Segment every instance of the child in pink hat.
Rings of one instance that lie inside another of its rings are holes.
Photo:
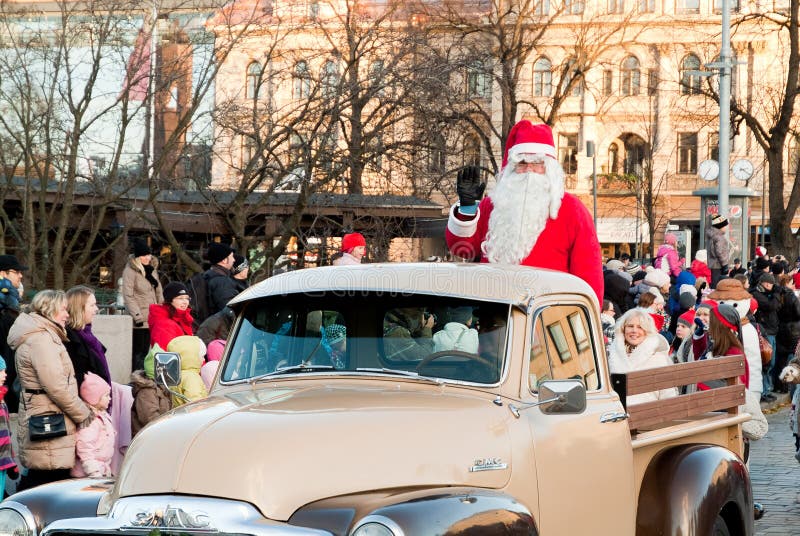
[[[115,451],[116,431],[108,411],[110,399],[110,386],[104,379],[88,371],[80,388],[80,396],[92,410],[94,417],[90,425],[77,431],[76,452],[77,461],[71,472],[72,477],[84,477],[107,478],[112,476],[111,462]]]
[[[226,341],[222,339],[215,339],[208,344],[207,351],[207,356],[208,361],[200,368],[200,374],[207,390],[210,390],[212,384],[218,370],[220,361],[224,351]]]

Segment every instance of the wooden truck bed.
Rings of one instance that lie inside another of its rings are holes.
[[[729,356],[627,373],[611,375],[613,388],[618,393],[629,416],[628,420],[635,448],[717,431],[722,432],[727,439],[727,446],[741,456],[743,451],[740,428],[741,423],[750,419],[748,414],[740,414],[739,407],[745,403],[745,387],[738,378],[743,375],[747,365],[744,356]],[[718,388],[681,395],[667,399],[636,404],[626,404],[628,396],[703,382],[711,380],[724,380],[726,385]]]

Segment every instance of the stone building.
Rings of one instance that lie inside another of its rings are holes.
[[[269,13],[227,59],[217,86],[217,107],[263,101],[261,113],[285,121],[329,86],[342,100],[353,98],[346,86],[357,80],[363,86],[382,78],[390,61],[393,69],[414,71],[408,64],[431,57],[418,50],[403,56],[389,45],[406,43],[394,34],[419,31],[420,23],[438,28],[416,44],[429,49],[457,43],[476,48],[475,42],[456,34],[458,30],[439,19],[435,13],[465,13],[481,24],[515,27],[514,14],[524,17],[524,31],[539,33],[518,67],[515,118],[553,124],[559,158],[567,173],[567,187],[597,213],[597,226],[606,257],[625,251],[646,258],[651,240],[656,248],[667,229],[676,230],[690,243],[690,254],[700,246],[702,223],[700,191],[714,192],[718,185],[707,161],[718,156],[719,107],[713,97],[719,76],[704,76],[705,66],[717,60],[720,52],[721,0],[611,0],[522,2],[453,0],[432,2],[250,2]],[[468,66],[447,74],[450,89],[481,104],[486,122],[472,121],[473,135],[463,122],[440,123],[446,149],[440,153],[425,146],[426,170],[404,163],[420,157],[420,140],[409,135],[419,119],[411,111],[379,140],[365,141],[363,191],[418,192],[422,184],[428,184],[430,197],[445,209],[455,199],[452,188],[456,169],[464,163],[479,162],[494,172],[502,147],[501,135],[504,110],[503,64],[490,45],[481,52],[481,70]],[[787,49],[785,36],[756,16],[768,13],[779,19],[787,14],[788,4],[732,0],[733,97],[741,108],[770,124],[775,90],[785,85]],[[734,123],[730,161],[749,160],[754,172],[731,174],[732,199],[730,217],[743,231],[734,237],[740,257],[749,258],[756,242],[769,241],[764,205],[766,174],[764,153],[751,130],[740,120]],[[214,184],[224,184],[239,180],[253,156],[256,141],[239,131],[218,125],[229,160],[213,162]],[[268,147],[282,147],[285,156],[304,149],[319,154],[314,142],[327,142],[352,155],[352,133],[344,123],[304,141],[300,132]],[[359,58],[334,38],[360,33],[338,28],[349,24],[392,35]],[[378,110],[396,88],[388,82],[364,101],[363,110]],[[368,166],[376,157],[368,149],[395,145],[394,151],[380,169]],[[433,223],[426,244],[417,250],[433,254],[443,251]],[[787,178],[794,174],[796,143],[791,141],[785,153]],[[347,193],[346,179],[329,186],[335,191]],[[308,168],[313,176],[325,176],[328,168]],[[403,142],[408,152],[406,161],[397,155]],[[440,113],[434,99],[430,104],[431,114]],[[587,142],[594,147],[594,157],[587,154]],[[714,196],[705,213],[715,211]],[[398,110],[413,103],[396,101]],[[749,251],[741,251],[742,241],[749,242]],[[349,104],[335,111],[352,110]],[[593,199],[595,175],[597,202]]]

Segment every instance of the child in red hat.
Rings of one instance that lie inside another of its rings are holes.
[[[362,259],[366,251],[366,242],[364,236],[359,233],[351,233],[344,235],[342,241],[341,255],[332,262],[333,266],[349,265],[354,265],[361,264]]]

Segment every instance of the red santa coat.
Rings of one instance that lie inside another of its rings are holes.
[[[598,303],[602,303],[604,287],[601,252],[592,217],[584,205],[573,195],[565,193],[556,219],[548,218],[547,222],[528,256],[522,260],[521,265],[551,269],[570,273],[586,281],[597,294]],[[463,258],[474,259],[480,255],[481,262],[489,262],[481,248],[488,230],[488,223],[493,207],[491,199],[487,197],[480,202],[476,217],[470,220],[460,220],[456,214],[456,207],[451,208],[446,235],[446,242],[451,252]]]

